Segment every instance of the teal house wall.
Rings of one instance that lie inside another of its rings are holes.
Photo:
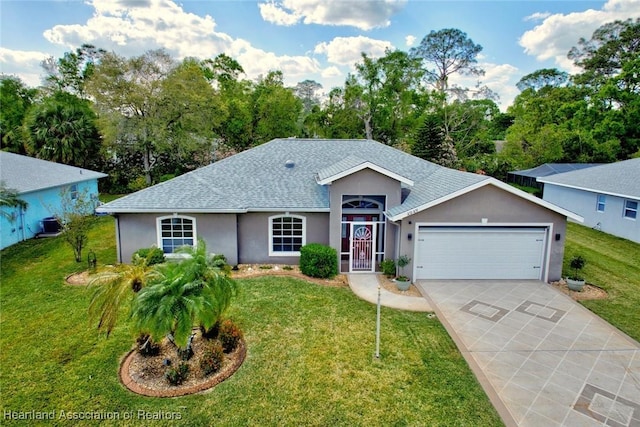
[[[2,214],[0,218],[0,250],[22,241],[36,237],[44,232],[43,219],[52,217],[61,210],[61,196],[64,191],[76,191],[80,194],[85,194],[98,204],[98,179],[107,175],[81,168],[70,166],[5,152],[0,152],[0,179],[5,187],[16,191],[20,199],[27,203],[27,207],[23,209],[18,207],[1,206]]]

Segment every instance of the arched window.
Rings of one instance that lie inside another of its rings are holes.
[[[306,217],[295,215],[278,215],[269,217],[269,240],[270,244],[269,251],[269,256],[299,256],[301,247],[305,245],[306,241]]]
[[[178,248],[185,245],[194,246],[197,240],[196,231],[196,223],[195,218],[186,216],[179,216],[175,215],[173,216],[161,217],[157,219],[158,241],[158,247],[162,248],[164,254],[171,254]]]

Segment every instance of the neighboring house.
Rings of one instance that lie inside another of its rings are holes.
[[[0,151],[0,179],[7,188],[17,191],[19,198],[27,203],[26,209],[6,207],[1,208],[4,214],[0,216],[0,250],[21,241],[35,237],[47,231],[54,231],[47,228],[51,225],[54,229],[57,225],[55,221],[49,220],[61,206],[60,195],[65,190],[73,192],[86,192],[97,201],[98,193],[97,180],[108,175],[102,173],[7,152]]]
[[[640,217],[638,213],[640,206],[640,158],[602,165],[582,170],[558,174],[541,180],[545,185],[543,199],[562,207],[583,217],[585,225],[598,229],[610,234],[621,237],[640,243]]]
[[[275,140],[101,206],[97,211],[116,215],[118,259],[127,263],[136,249],[156,245],[169,254],[177,247],[204,239],[212,252],[223,253],[232,265],[242,263],[298,264],[300,247],[312,241],[329,245],[337,250],[342,272],[374,272],[381,260],[406,254],[413,260],[403,273],[415,280],[437,278],[460,279],[470,278],[491,279],[507,278],[552,280],[560,278],[567,216],[580,222],[579,216],[489,177],[445,168],[371,140],[290,139]]]
[[[507,175],[507,182],[529,187],[536,188],[542,191],[544,186],[544,184],[537,179],[540,178],[540,179],[561,173],[588,168],[601,165],[597,163],[546,163],[534,168],[524,170],[508,172]]]

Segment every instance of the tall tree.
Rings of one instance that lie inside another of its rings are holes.
[[[74,52],[66,52],[63,57],[56,60],[52,57],[45,59],[41,64],[47,74],[45,78],[45,87],[54,92],[64,91],[75,95],[81,98],[86,98],[85,84],[92,75],[96,65],[105,54],[105,50],[96,47],[90,44],[84,44]]]
[[[292,90],[284,87],[283,80],[283,75],[281,71],[271,71],[263,78],[259,79],[252,94],[253,118],[253,132],[255,144],[260,144],[275,138],[296,136],[300,131],[298,124],[298,118],[303,105],[294,95]]]
[[[301,100],[303,107],[305,113],[310,113],[313,107],[319,105],[319,99],[317,93],[322,88],[321,84],[313,80],[308,80],[308,79],[298,83],[297,84],[294,89],[296,96]]]
[[[0,77],[0,100],[2,107],[0,110],[0,148],[12,152],[20,154],[26,154],[26,149],[22,132],[22,126],[28,110],[34,102],[38,91],[27,87],[19,78],[2,74]]]
[[[179,162],[192,157],[188,154],[194,145],[211,145],[211,130],[219,118],[213,90],[198,62],[187,58],[179,65],[164,50],[151,50],[140,56],[127,59],[112,53],[105,54],[87,85],[87,90],[95,99],[96,107],[100,113],[100,125],[106,141],[117,152],[119,146],[140,153],[145,182],[149,186],[154,180],[154,176],[179,167]],[[168,158],[174,158],[173,166],[159,166]],[[207,162],[204,158],[195,162],[194,167]]]
[[[96,116],[90,106],[89,102],[67,92],[57,92],[52,95],[30,109],[24,121],[24,130],[26,141],[27,152],[31,155],[47,160],[82,167],[90,167],[100,155],[101,145],[101,137],[98,130]]]
[[[438,91],[445,92],[449,89],[449,77],[455,73],[479,76],[484,75],[484,71],[477,66],[477,56],[482,50],[482,46],[473,42],[465,33],[458,29],[444,29],[437,31],[433,30],[421,40],[420,45],[410,50],[410,55],[421,60],[426,64],[426,73],[429,82],[433,84]]]
[[[454,167],[457,163],[457,156],[452,141],[448,140],[444,132],[442,119],[434,114],[428,114],[425,118],[423,123],[416,135],[415,140],[412,146],[412,154],[414,155],[446,167]]]
[[[516,85],[519,90],[523,91],[528,88],[535,90],[539,90],[547,86],[554,87],[559,87],[565,85],[569,78],[568,73],[559,70],[555,69],[541,69],[526,75],[520,79]]]

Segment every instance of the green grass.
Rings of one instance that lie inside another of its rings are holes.
[[[71,249],[59,238],[26,241],[2,251],[0,299],[2,310],[0,318],[0,414],[10,411],[54,411],[57,419],[60,411],[75,412],[97,411],[101,414],[114,411],[122,417],[120,421],[100,423],[108,425],[173,425],[173,421],[142,421],[138,419],[138,410],[156,414],[179,413],[184,425],[194,426],[285,425],[349,426],[364,425],[443,425],[493,426],[502,424],[499,417],[441,324],[423,313],[412,313],[382,308],[381,360],[375,359],[375,306],[358,299],[349,289],[324,287],[289,278],[256,278],[239,281],[240,293],[228,314],[243,328],[248,348],[247,358],[237,373],[208,393],[171,399],[141,397],[130,392],[118,382],[117,372],[120,359],[131,347],[135,334],[125,322],[117,327],[107,340],[87,321],[86,310],[90,296],[87,288],[65,285],[64,278],[69,274],[86,269],[86,263],[75,264]],[[88,248],[96,252],[99,264],[115,262],[113,218],[103,216],[91,233]],[[34,421],[15,421],[11,425],[35,425]],[[134,414],[132,421],[122,421],[124,415]],[[68,425],[68,421],[58,419],[55,424]]]
[[[573,255],[581,254],[586,258],[587,262],[583,271],[587,282],[605,289],[609,295],[609,299],[583,301],[582,304],[636,340],[640,341],[640,318],[638,314],[640,309],[640,245],[629,240],[618,238],[596,230],[573,223],[568,223],[564,270],[566,275],[569,271],[568,262]]]

